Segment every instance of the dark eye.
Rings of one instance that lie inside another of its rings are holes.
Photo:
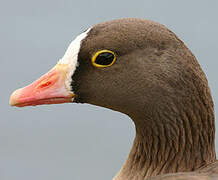
[[[106,67],[110,66],[116,61],[116,57],[114,52],[107,50],[103,50],[96,52],[94,56],[92,58],[92,64],[97,67]]]

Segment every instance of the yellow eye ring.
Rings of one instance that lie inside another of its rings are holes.
[[[97,67],[101,67],[102,68],[111,66],[115,63],[116,59],[116,54],[113,52],[109,50],[101,50],[99,51],[98,51],[93,55],[91,60],[92,62],[93,66]]]

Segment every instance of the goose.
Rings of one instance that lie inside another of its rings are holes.
[[[127,159],[121,169],[112,180],[199,180],[218,179],[218,164],[215,151],[215,125],[213,101],[206,77],[195,57],[182,41],[171,31],[163,25],[149,20],[134,18],[124,18],[100,23],[89,28],[76,37],[69,46],[64,55],[50,71],[31,84],[13,92],[10,98],[10,105],[19,107],[51,104],[72,103],[86,103],[107,108],[124,113],[132,119],[135,125],[135,137],[132,148]]]

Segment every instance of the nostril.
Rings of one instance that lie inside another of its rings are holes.
[[[48,82],[43,83],[38,87],[40,88],[44,88],[49,86],[53,83],[50,81],[46,81]]]

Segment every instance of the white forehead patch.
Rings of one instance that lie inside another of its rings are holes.
[[[66,79],[65,84],[68,90],[72,90],[71,89],[70,85],[72,80],[71,78],[75,71],[77,66],[78,66],[78,54],[80,50],[81,46],[81,42],[87,37],[88,33],[91,29],[90,27],[89,29],[79,35],[71,42],[66,51],[63,57],[59,60],[58,64],[65,64],[69,66],[69,71]]]

